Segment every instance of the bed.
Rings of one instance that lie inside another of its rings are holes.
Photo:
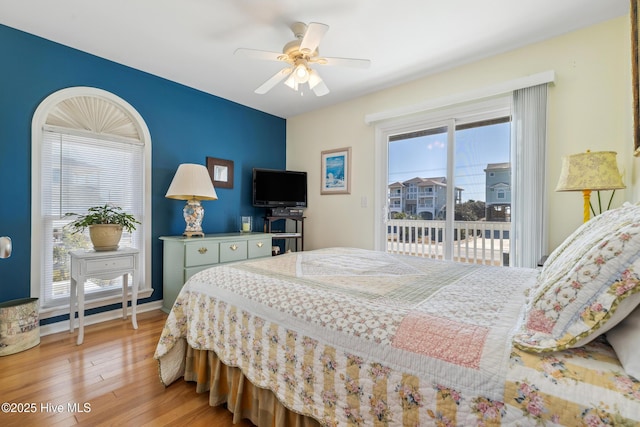
[[[582,226],[551,254],[542,269],[509,268],[464,264],[351,248],[329,248],[217,266],[194,275],[183,287],[167,319],[156,350],[160,379],[167,386],[180,379],[197,382],[196,391],[209,393],[210,405],[226,404],[236,420],[247,418],[257,425],[321,425],[325,426],[440,425],[640,425],[640,356],[640,279],[640,207],[628,204],[600,215]]]

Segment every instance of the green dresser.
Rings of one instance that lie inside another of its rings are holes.
[[[162,236],[163,244],[163,311],[169,313],[183,285],[191,276],[200,271],[218,264],[271,256],[272,252],[272,234],[266,233],[226,233],[222,234],[210,234],[205,237]]]

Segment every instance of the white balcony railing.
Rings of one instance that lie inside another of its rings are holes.
[[[464,221],[454,221],[453,259],[460,262],[484,264],[497,266],[508,265],[510,243],[509,238],[510,222]],[[391,253],[399,253],[440,259],[444,259],[445,221],[441,220],[387,220],[387,251]]]

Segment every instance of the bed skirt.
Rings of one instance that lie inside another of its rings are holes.
[[[239,368],[230,367],[221,362],[214,351],[196,350],[187,345],[184,379],[188,381],[196,382],[196,389],[198,393],[209,392],[209,404],[214,407],[226,403],[229,410],[233,415],[233,424],[237,423],[246,418],[258,427],[282,427],[286,426],[303,427],[315,427],[320,425],[317,420],[294,412],[285,407],[270,390],[260,388],[254,385],[247,379]]]

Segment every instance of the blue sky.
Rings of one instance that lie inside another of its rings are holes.
[[[509,162],[510,122],[492,125],[467,129],[456,132],[456,186],[463,189],[462,195],[463,201],[474,200],[485,200],[485,175],[484,170],[489,163]],[[425,178],[446,176],[447,134],[439,134],[396,141],[389,143],[388,168],[389,172],[388,183],[403,181],[419,176]]]

